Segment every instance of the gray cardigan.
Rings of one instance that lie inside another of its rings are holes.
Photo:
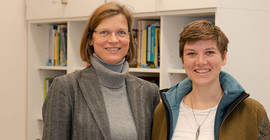
[[[97,76],[92,66],[90,66],[82,70],[55,78],[52,84],[42,109],[44,123],[43,140],[103,140],[101,139],[110,140],[110,130],[104,100],[97,80]],[[140,79],[134,76],[128,74],[126,78],[128,97],[134,118],[139,140],[147,140],[151,139],[152,119],[154,110],[159,102],[158,87],[154,84]]]

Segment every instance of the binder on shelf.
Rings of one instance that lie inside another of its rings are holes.
[[[47,95],[48,97],[48,94],[49,88],[54,78],[51,78],[48,77],[44,78],[44,101],[46,97]]]

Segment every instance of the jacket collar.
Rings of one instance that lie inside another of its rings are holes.
[[[110,138],[110,132],[108,119],[104,102],[103,95],[100,88],[98,88],[99,86],[97,76],[92,66],[90,66],[85,69],[82,70],[81,77],[79,77],[78,82],[84,98],[93,116],[96,121],[99,128],[104,138],[104,139],[109,140]]]
[[[166,92],[160,93],[162,94],[166,97],[169,103],[169,104],[173,105],[171,107],[172,109],[176,107],[177,108],[180,106],[175,106],[176,104],[180,105],[180,103],[183,97],[189,93],[192,89],[192,80],[191,82],[190,78],[187,78],[185,79],[176,85],[172,87]],[[221,86],[224,92],[224,97],[228,98],[226,102],[233,100],[239,96],[244,90],[240,84],[229,74],[225,72],[221,71],[219,77]]]
[[[188,94],[192,89],[192,81],[189,79],[191,78],[187,78],[182,81],[176,85],[172,87],[166,92],[161,93],[161,96],[164,103],[169,112],[168,111],[169,122],[170,128],[168,128],[169,132],[168,136],[169,138],[170,139],[174,131],[177,122],[179,111],[179,109],[180,103],[184,96]],[[224,95],[220,102],[217,110],[216,117],[217,118],[215,124],[215,131],[218,129],[222,122],[225,116],[224,111],[226,108],[228,106],[236,99],[241,95],[241,93],[245,91],[242,87],[232,76],[225,72],[221,71],[219,77],[220,83],[222,88],[224,92]]]
[[[128,97],[132,112],[134,118],[137,131],[138,135],[138,139],[144,139],[143,137],[144,129],[142,129],[142,125],[144,124],[141,124],[140,117],[143,116],[142,112],[144,111],[140,109],[142,105],[141,106],[142,100],[141,102],[140,94],[136,94],[139,93],[143,93],[142,89],[141,88],[142,85],[134,78],[133,79],[131,75],[127,75],[126,80],[127,87],[127,91]]]
[[[83,68],[81,75],[78,80],[79,85],[82,91],[83,96],[93,116],[96,121],[105,140],[110,140],[110,131],[108,119],[106,111],[105,104],[103,97],[103,95],[99,86],[97,75],[93,67],[91,66],[90,66],[84,69]],[[139,133],[143,130],[140,130],[141,126],[140,121],[140,116],[142,115],[142,111],[137,109],[140,107],[141,100],[140,102],[139,94],[135,94],[141,91],[141,84],[136,80],[129,75],[126,76],[127,91],[128,97],[133,115],[135,122],[138,134],[139,139],[142,133]]]

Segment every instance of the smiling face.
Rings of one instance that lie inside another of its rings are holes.
[[[219,74],[221,70],[221,67],[225,65],[226,63],[226,57],[227,53],[225,50],[224,55],[224,60],[222,57],[221,53],[218,48],[217,45],[216,41],[212,40],[200,40],[193,43],[186,43],[184,47],[183,54],[183,65],[189,78],[192,80],[194,86],[206,86],[219,83]]]
[[[94,49],[94,53],[104,61],[109,64],[116,64],[120,62],[127,54],[129,49],[129,45],[130,41],[129,37],[122,37],[118,35],[122,33],[122,31],[128,31],[128,25],[127,20],[124,15],[120,14],[110,17],[105,19],[101,21],[99,25],[97,26],[95,30],[98,31],[93,33],[93,41],[92,39],[91,45],[93,45]],[[105,33],[103,32],[105,31],[110,33],[108,37],[103,37],[101,34]]]

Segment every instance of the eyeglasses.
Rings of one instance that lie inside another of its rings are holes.
[[[112,31],[104,30],[94,30],[95,34],[96,32],[98,36],[105,39],[108,39],[112,34],[114,32],[118,39],[128,39],[129,37],[129,31],[125,30]]]

